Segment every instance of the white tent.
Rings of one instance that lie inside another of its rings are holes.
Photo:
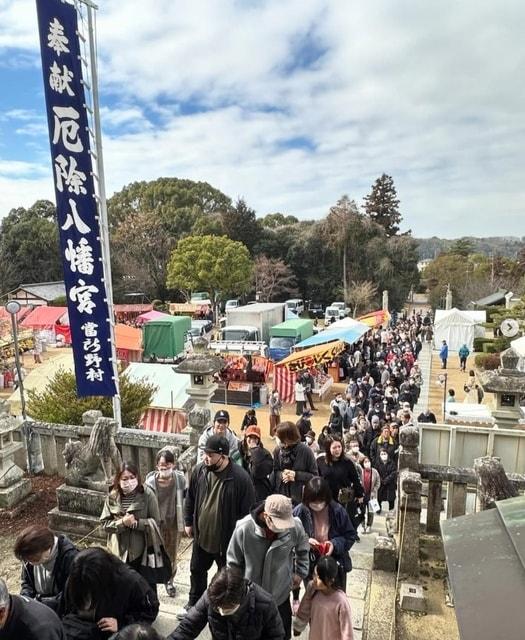
[[[446,340],[450,351],[458,351],[463,344],[466,344],[471,352],[473,348],[473,342],[475,337],[484,335],[484,328],[479,326],[481,319],[477,320],[471,317],[467,312],[454,308],[450,310],[437,310],[434,325],[434,348],[439,349],[443,340]]]

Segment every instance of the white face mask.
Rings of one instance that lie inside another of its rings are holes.
[[[351,450],[354,453],[358,453],[359,451],[359,447],[357,446],[353,446],[352,445]]]
[[[308,444],[312,444],[313,440],[311,437],[306,437],[306,443]]]
[[[388,459],[388,455],[380,455],[380,459],[384,462]]]
[[[240,607],[240,604],[237,604],[237,605],[233,607],[228,609],[224,609],[221,607],[217,607],[218,611],[219,612],[221,616],[230,616],[234,614]]]
[[[281,446],[282,444],[281,440],[276,436],[275,437],[275,442],[277,446]]]
[[[371,463],[369,462],[365,462],[364,464],[364,468],[366,469],[370,469],[371,467]]]
[[[164,479],[167,479],[171,477],[172,475],[172,470],[170,469],[162,469],[160,470],[159,471],[159,476]]]
[[[124,494],[128,494],[132,492],[137,488],[138,484],[138,480],[135,478],[136,479],[122,480],[120,482],[120,487],[122,490]]]
[[[322,503],[310,503],[310,508],[314,511],[319,512],[323,510],[326,506],[326,503],[324,502],[320,502]]]

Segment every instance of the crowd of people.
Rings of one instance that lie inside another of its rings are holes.
[[[373,527],[374,516],[387,504],[392,511],[396,498],[399,428],[415,423],[413,413],[423,382],[417,360],[426,323],[417,314],[393,328],[378,328],[347,350],[340,359],[347,377],[346,390],[333,395],[329,420],[317,439],[310,421],[313,404],[308,373],[299,377],[305,393],[298,422],[281,421],[282,404],[276,390],[271,393],[269,403],[270,433],[276,444],[273,452],[265,448],[255,412],[247,410],[239,438],[231,428],[229,412],[221,408],[198,441],[198,462],[188,478],[178,469],[172,450],[158,451],[155,468],[144,479],[133,462],[124,462],[114,477],[99,520],[108,537],[108,550],[94,547],[80,552],[68,538],[36,525],[20,533],[13,553],[23,562],[21,595],[11,595],[0,580],[0,638],[79,639],[113,638],[121,640],[160,638],[150,626],[159,611],[157,589],[161,579],[148,569],[152,544],[160,544],[168,559],[169,571],[162,579],[167,595],[174,598],[178,551],[183,534],[192,540],[189,597],[170,640],[190,640],[209,624],[213,638],[249,637],[286,640],[309,624],[309,640],[351,640],[353,636],[350,605],[345,593],[348,573],[352,570],[351,547]],[[208,585],[208,572],[215,563],[217,572]]]

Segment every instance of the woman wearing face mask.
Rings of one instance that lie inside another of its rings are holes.
[[[173,581],[177,570],[177,550],[184,530],[183,507],[183,495],[186,484],[183,472],[176,470],[174,454],[171,450],[165,449],[158,452],[156,459],[156,470],[147,475],[145,483],[156,495],[159,507],[160,519],[159,523],[166,550],[171,560],[172,566],[172,577],[164,586],[169,597],[176,597],[176,588]]]
[[[305,442],[310,449],[311,449],[314,454],[315,458],[319,455],[320,449],[318,442],[315,440],[316,436],[315,432],[311,430],[306,434],[305,441]]]
[[[112,488],[105,501],[104,506],[100,519],[104,528],[108,532],[110,549],[117,556],[136,570],[140,572],[141,561],[146,543],[146,530],[149,518],[153,518],[156,522],[160,523],[160,514],[157,498],[153,490],[148,486],[142,484],[138,469],[133,463],[124,462],[115,476]],[[156,585],[151,584],[152,588],[156,589]]]
[[[389,509],[392,511],[394,507],[396,496],[397,472],[397,467],[393,460],[391,460],[387,451],[382,449],[379,454],[379,460],[375,465],[380,477],[380,486],[378,492],[378,501],[381,508],[383,501],[388,501]]]
[[[365,534],[370,533],[374,518],[374,512],[369,505],[370,500],[377,500],[378,496],[378,492],[380,485],[380,477],[378,471],[374,468],[373,468],[369,457],[365,457],[362,462],[362,472],[361,477],[364,493],[362,523],[362,532]]]
[[[297,426],[291,422],[283,422],[276,428],[276,434],[279,444],[273,453],[274,465],[271,481],[273,491],[291,498],[294,505],[298,504],[301,500],[304,485],[318,472],[314,455],[308,446],[302,442]]]
[[[66,536],[62,535],[55,536],[49,528],[33,525],[23,530],[17,537],[14,547],[14,554],[16,558],[22,561],[21,590],[21,595],[38,600],[51,608],[60,615],[61,598],[69,575],[71,564],[79,551]]]
[[[273,469],[273,458],[270,452],[263,446],[261,438],[261,432],[258,426],[252,425],[245,430],[243,440],[239,442],[239,449],[242,466],[250,475],[255,491],[257,504],[262,501],[271,493],[271,487],[269,477]]]
[[[360,506],[363,501],[363,490],[355,463],[345,456],[342,441],[339,437],[334,436],[325,443],[325,454],[317,459],[319,475],[328,482],[333,497],[346,508],[355,530],[357,528]],[[357,535],[356,540],[360,541]]]
[[[324,478],[314,477],[306,484],[302,502],[293,510],[293,515],[300,519],[308,536],[311,550],[310,577],[312,574],[315,563],[320,556],[325,555],[333,557],[339,566],[338,586],[346,590],[346,574],[351,571],[352,567],[349,551],[356,540],[357,534],[344,507],[333,499],[328,482]],[[298,598],[298,593],[294,591],[294,600]]]

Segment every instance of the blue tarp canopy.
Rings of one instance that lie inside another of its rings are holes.
[[[359,328],[346,328],[325,330],[304,340],[296,345],[296,348],[304,348],[330,342],[337,340],[341,340],[348,344],[352,344],[356,342],[370,329],[367,325]]]

